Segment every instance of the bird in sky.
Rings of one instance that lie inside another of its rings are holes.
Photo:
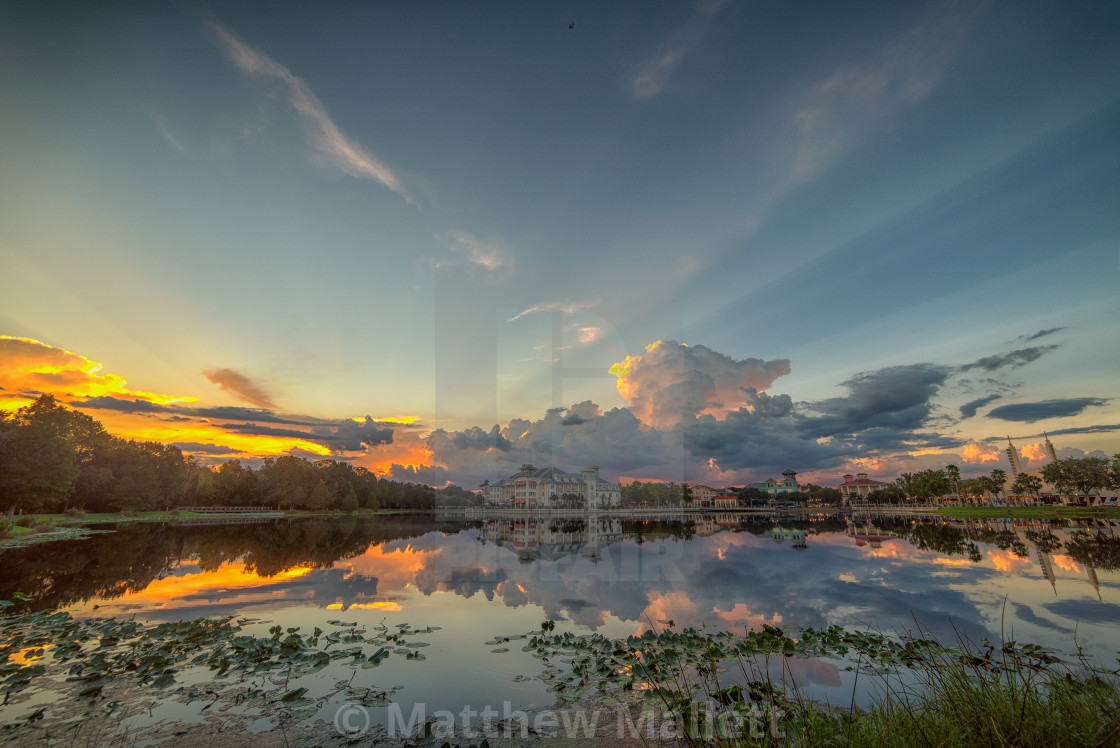
[[[572,23],[569,23],[569,30],[573,30],[575,25],[573,21]]]

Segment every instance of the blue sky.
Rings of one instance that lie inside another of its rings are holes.
[[[862,467],[880,475],[977,456],[965,471],[990,471],[1000,435],[1037,445],[1041,431],[1062,432],[1062,448],[1118,452],[1115,370],[1120,271],[1120,9],[1113,3],[764,4],[707,1],[650,8],[643,4],[416,4],[126,4],[8,3],[0,11],[0,334],[10,336],[7,371],[34,372],[34,357],[61,349],[95,362],[130,385],[57,392],[72,405],[102,395],[88,410],[125,433],[208,446],[210,460],[309,447],[273,441],[264,452],[204,434],[204,425],[254,432],[276,414],[297,414],[310,438],[367,416],[375,431],[404,416],[415,420],[350,451],[322,442],[335,455],[402,476],[470,483],[529,460],[571,468],[595,459],[613,476],[738,482],[792,467],[823,479]],[[199,401],[195,414],[137,412],[145,392]],[[9,377],[3,393],[10,408],[47,387]],[[753,380],[751,359],[788,362],[788,373]],[[624,384],[608,371],[618,362],[645,356]],[[254,408],[227,422],[200,408]],[[195,433],[174,439],[173,419],[194,418]]]

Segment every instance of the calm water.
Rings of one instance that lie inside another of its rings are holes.
[[[414,702],[426,703],[427,711],[509,703],[515,708],[547,707],[553,699],[537,676],[542,666],[513,643],[505,647],[486,643],[496,636],[536,631],[543,619],[557,620],[557,629],[622,637],[664,624],[738,630],[762,625],[818,627],[834,624],[899,633],[923,628],[945,642],[1011,639],[1042,644],[1072,656],[1078,643],[1103,664],[1113,664],[1120,641],[1120,575],[1117,571],[1118,522],[1098,522],[1080,546],[1068,547],[1077,525],[998,522],[949,523],[881,518],[854,526],[835,520],[708,518],[691,524],[602,520],[464,522],[416,516],[372,519],[313,520],[207,526],[135,525],[84,540],[0,552],[0,600],[19,590],[35,595],[34,607],[64,608],[76,616],[135,616],[152,621],[233,615],[289,626],[328,628],[327,621],[341,619],[364,626],[442,627],[425,637],[424,662],[391,658],[378,668],[358,672],[364,686],[402,686],[395,698],[407,713]],[[846,704],[850,677],[835,661],[795,661],[793,675],[819,698]],[[190,708],[169,704],[161,716],[192,720]]]

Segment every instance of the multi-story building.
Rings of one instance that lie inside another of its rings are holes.
[[[876,491],[884,489],[891,484],[869,479],[867,473],[860,473],[855,476],[848,474],[843,476],[844,482],[837,487],[845,500],[853,497],[866,496]]]
[[[512,506],[553,506],[564,500],[576,500],[589,508],[620,505],[621,501],[621,485],[600,477],[598,466],[589,466],[576,475],[556,468],[536,468],[530,464],[523,464],[519,473],[485,486],[487,502],[494,504]]]
[[[693,502],[699,505],[705,506],[710,503],[714,496],[718,495],[719,492],[712,488],[705,485],[700,484],[692,487],[692,494]]]
[[[796,493],[800,490],[796,479],[797,473],[791,470],[787,470],[782,473],[783,477],[782,482],[771,478],[764,482],[748,484],[747,488],[754,488],[768,493],[772,498],[782,493]]]

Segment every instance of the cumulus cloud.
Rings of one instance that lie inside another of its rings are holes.
[[[1045,346],[1038,346],[1020,349],[1001,354],[984,357],[972,363],[961,366],[959,370],[963,372],[975,369],[980,369],[984,371],[992,372],[1005,368],[1018,368],[1036,360],[1046,354],[1061,347],[1059,343]]]
[[[202,372],[206,378],[221,389],[251,404],[261,408],[276,408],[275,404],[262,387],[243,374],[231,369],[225,368],[221,369],[210,369]]]
[[[751,408],[758,393],[769,388],[776,379],[790,373],[789,359],[765,361],[753,357],[738,361],[700,345],[691,347],[672,341],[659,341],[647,346],[645,353],[628,357],[610,369],[618,378],[618,390],[629,405],[631,412],[646,425],[662,429],[671,428],[685,419],[704,414],[719,416],[742,407]]]
[[[955,439],[921,431],[932,411],[932,400],[949,371],[943,367],[916,365],[864,373],[845,382],[850,395],[818,402],[796,403],[786,394],[768,394],[747,386],[735,392],[746,403],[735,409],[707,413],[709,400],[694,397],[691,409],[664,424],[652,424],[637,416],[634,406],[604,411],[590,400],[545,412],[539,420],[513,419],[503,428],[473,428],[456,431],[435,430],[426,439],[430,465],[442,467],[458,482],[468,485],[511,475],[524,463],[575,470],[592,463],[600,464],[611,479],[621,476],[729,483],[740,482],[754,471],[778,471],[790,467],[804,471],[833,468],[880,454],[920,448],[942,449],[957,445]],[[741,382],[744,372],[766,372],[761,361],[746,367],[704,349],[698,358],[736,372]],[[670,376],[657,381],[661,387],[683,389],[679,383],[693,384],[695,377]],[[677,362],[697,351],[674,344],[666,349]],[[719,392],[719,387],[705,385],[701,392]],[[651,377],[642,380],[643,388],[655,385]],[[650,374],[637,367],[639,379]]]
[[[244,73],[279,86],[286,94],[288,102],[297,115],[312,149],[334,167],[355,178],[375,180],[408,199],[408,194],[393,172],[365,149],[361,144],[344,134],[336,125],[304,79],[295,76],[284,66],[263,52],[250,46],[216,23],[212,23],[211,28],[220,46],[232,62]]]
[[[1001,458],[1001,453],[997,448],[974,443],[965,445],[962,450],[962,461],[966,463],[977,463],[998,462]]]
[[[1054,399],[1036,402],[1020,403],[1001,406],[993,409],[987,413],[988,417],[1009,421],[1024,422],[1034,422],[1049,419],[1077,415],[1087,408],[1103,406],[1107,403],[1107,399],[1091,397],[1082,398]]]
[[[992,402],[1001,398],[1002,396],[998,394],[994,394],[973,400],[960,406],[960,413],[963,418],[969,418],[975,415],[978,409]]]

